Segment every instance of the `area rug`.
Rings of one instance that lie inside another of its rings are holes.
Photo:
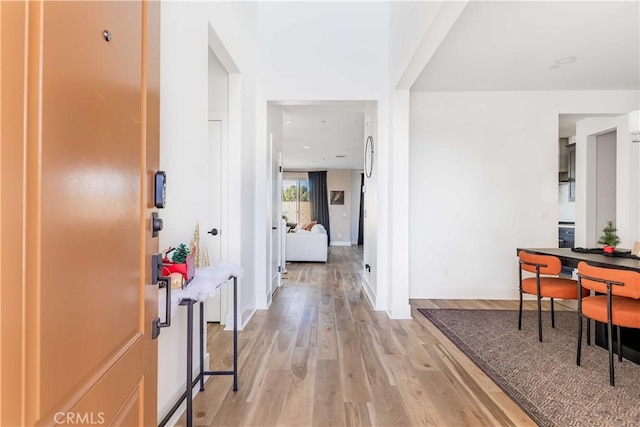
[[[616,387],[609,386],[608,351],[595,345],[586,346],[586,336],[583,336],[581,367],[576,365],[577,316],[575,312],[556,311],[556,329],[551,329],[549,313],[543,313],[543,343],[538,342],[536,311],[523,312],[523,327],[521,331],[517,330],[518,311],[504,310],[418,309],[466,355],[478,366],[540,426],[640,426],[640,366],[629,361],[615,362]]]

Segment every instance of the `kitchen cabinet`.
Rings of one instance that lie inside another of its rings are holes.
[[[559,173],[558,180],[560,183],[564,182],[568,182],[568,138],[559,138],[559,144],[558,169]]]
[[[568,138],[559,138],[559,153],[558,160],[559,158],[558,167],[560,173],[568,173]]]
[[[575,240],[575,226],[563,226],[562,223],[559,227],[559,239],[558,248],[574,248]],[[562,265],[562,274],[571,277],[573,272],[573,267]]]
[[[568,146],[568,152],[569,166],[568,170],[569,184],[569,193],[568,197],[569,201],[575,201],[576,184],[575,180],[576,174],[576,146],[577,145],[573,144]]]
[[[573,248],[575,240],[575,227],[565,227],[559,226],[559,248]]]

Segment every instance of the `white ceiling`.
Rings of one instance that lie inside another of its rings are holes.
[[[320,102],[315,105],[285,105],[281,107],[283,111],[283,166],[285,170],[334,169],[363,169],[364,131],[364,120],[365,102]],[[344,155],[344,158],[337,158],[338,155]]]
[[[579,1],[515,2],[479,1],[469,3],[412,87],[412,91],[439,91],[558,90],[605,90],[640,89],[640,14],[638,1]],[[557,60],[568,57],[576,57],[573,63],[552,68]]]

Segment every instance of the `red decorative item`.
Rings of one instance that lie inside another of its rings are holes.
[[[186,257],[184,263],[178,263],[168,258],[168,254],[176,248],[169,248],[165,253],[163,260],[163,264],[162,271],[163,276],[168,276],[172,273],[177,273],[181,274],[184,278],[185,283],[189,283],[193,279],[195,272],[195,255],[193,249]]]
[[[185,263],[175,263],[171,261],[165,259],[165,264],[166,264],[163,268],[163,273],[166,269],[169,273],[178,273],[182,274],[185,278],[185,282],[187,279],[187,264]]]
[[[604,246],[603,251],[606,253],[614,253],[615,249],[615,247],[613,246]]]
[[[166,277],[170,275],[171,274],[171,270],[166,266],[163,266],[162,269],[162,276]],[[164,259],[165,263],[166,263],[166,258],[165,261]]]
[[[176,263],[172,261],[167,258],[164,258],[163,263],[163,275],[167,276],[171,273],[178,273],[182,274],[185,280],[185,283],[189,283],[192,279],[195,272],[194,255],[188,255],[185,263]]]

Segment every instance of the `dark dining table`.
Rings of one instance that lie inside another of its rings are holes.
[[[522,250],[532,253],[543,255],[550,255],[558,257],[564,266],[576,268],[579,262],[584,261],[593,266],[608,268],[615,268],[635,271],[640,273],[640,260],[592,253],[575,252],[570,248],[517,248],[517,254]],[[618,250],[625,251],[623,248]]]
[[[564,266],[576,268],[581,261],[597,267],[621,269],[635,271],[640,273],[640,260],[593,253],[574,252],[571,248],[517,248],[517,254],[522,250],[530,253],[542,255],[550,255],[558,257]],[[622,353],[624,358],[640,365],[640,329],[621,327],[621,335]],[[606,324],[595,321],[595,343],[601,347],[607,348],[607,337]],[[616,334],[613,333],[614,351],[617,351],[617,343]],[[619,249],[621,252],[625,249]]]

